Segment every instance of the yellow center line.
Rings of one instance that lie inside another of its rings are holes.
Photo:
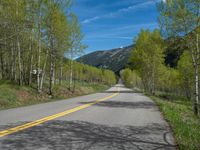
[[[28,123],[15,127],[11,128],[1,131],[0,132],[0,137],[4,137],[5,136],[22,130],[33,127],[34,126],[41,124],[54,119],[70,114],[80,110],[84,109],[100,102],[103,101],[107,100],[113,97],[118,95],[119,94],[119,90],[118,88],[118,93],[113,94],[109,96],[102,98],[90,103],[79,106],[73,108],[56,114],[45,117]]]

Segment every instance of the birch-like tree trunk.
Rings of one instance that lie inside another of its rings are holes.
[[[41,49],[41,8],[39,7],[41,7],[39,3],[38,21],[38,52],[36,53],[38,53],[37,68],[37,89],[39,93],[41,93],[40,84],[40,75],[41,71],[40,66],[40,59],[41,55],[40,57]]]
[[[62,85],[62,81],[63,71],[62,63],[61,61],[60,67],[60,71],[59,80],[59,84]]]
[[[199,36],[197,32],[196,37],[196,54],[197,52],[196,57],[196,59],[194,63],[195,63],[195,97],[194,108],[194,112],[197,116],[199,113],[199,65],[198,67],[199,63],[199,54],[200,56],[199,51]]]
[[[53,93],[53,89],[55,77],[55,69],[54,71],[55,67],[55,53],[54,44],[54,40],[51,34],[50,36],[50,48],[51,46],[50,51],[50,78],[49,91],[49,95],[51,95],[52,97]]]
[[[19,39],[19,37],[17,34],[17,43],[18,57],[18,61],[19,73],[18,71],[19,75],[19,85],[22,85],[23,81],[21,80],[23,80],[22,75],[22,70],[21,57],[21,51]]]
[[[22,76],[22,70],[21,55],[21,50],[19,38],[19,29],[18,31],[19,26],[18,28],[19,25],[17,23],[16,28],[16,41],[17,45],[18,59],[18,65],[19,73],[18,71],[19,76],[18,74],[19,78],[19,85],[22,85],[22,81],[23,83],[22,79],[23,81]],[[18,15],[18,9],[19,5],[18,7],[18,1],[16,0],[16,15],[18,19],[19,15],[18,17],[19,13]]]
[[[33,68],[32,70],[33,64],[33,54],[32,43],[33,39],[32,38],[32,34],[34,33],[34,29],[32,28],[30,36],[29,50],[30,54],[30,59],[29,72],[29,79],[28,84],[30,85],[32,82],[32,72]]]
[[[73,78],[73,62],[74,61],[70,60],[70,78],[69,89],[72,90]]]
[[[1,47],[0,52],[0,58],[1,62],[0,60],[1,65],[1,69],[0,67],[1,70],[1,73],[0,78],[3,79],[4,79],[4,66],[3,53],[3,49]]]
[[[46,51],[46,55],[43,67],[41,78],[40,84],[40,88],[42,91],[43,87],[43,86],[45,75],[46,66],[48,57],[48,48]]]

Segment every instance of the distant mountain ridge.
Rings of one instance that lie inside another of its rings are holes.
[[[93,52],[80,57],[80,58],[77,59],[77,61],[82,63],[94,66],[100,68],[104,68],[112,70],[117,73],[122,69],[125,68],[126,64],[128,63],[128,59],[130,55],[132,48],[133,50],[134,45],[130,45],[130,46],[108,50],[104,50],[98,51]]]

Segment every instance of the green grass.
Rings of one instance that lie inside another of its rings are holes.
[[[157,96],[151,96],[152,99],[156,102],[164,116],[171,126],[175,136],[176,141],[179,146],[180,150],[200,150],[200,119],[194,115],[191,102],[183,99],[185,98],[176,97],[165,95],[161,95]]]
[[[108,86],[100,84],[94,83],[82,83],[78,82],[76,83],[76,87],[74,92],[71,92],[68,88],[68,87],[67,83],[63,83],[60,87],[60,85],[55,85],[53,91],[54,89],[54,94],[53,98],[49,98],[49,95],[47,94],[48,90],[47,86],[45,84],[44,91],[42,94],[38,94],[36,90],[35,85],[32,85],[32,87],[26,86],[19,86],[16,84],[12,83],[8,81],[1,81],[0,79],[0,110],[5,109],[17,107],[29,105],[41,103],[58,100],[62,99],[66,99],[72,97],[88,94],[93,93],[104,90],[108,88]]]

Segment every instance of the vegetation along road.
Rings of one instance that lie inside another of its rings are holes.
[[[47,103],[0,111],[0,119],[1,117],[0,125],[2,131],[0,133],[0,148],[5,150],[10,149],[15,150],[20,149],[72,149],[76,150],[83,149],[98,149],[102,150],[113,149],[120,149],[118,150],[127,149],[127,150],[134,149],[169,149],[167,150],[175,149],[175,145],[170,128],[161,115],[156,106],[149,98],[140,93],[136,93],[120,84],[115,86],[104,92],[88,95],[60,101]]]
[[[99,1],[87,0],[0,0],[0,150],[97,150],[170,150],[174,149],[185,150],[200,150],[200,43],[200,0],[103,0]]]

